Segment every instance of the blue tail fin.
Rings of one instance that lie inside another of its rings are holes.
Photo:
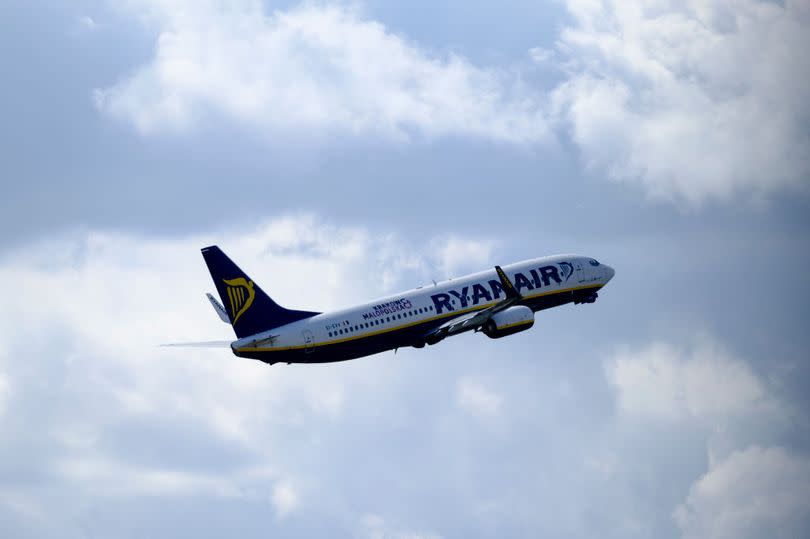
[[[210,246],[201,250],[218,292],[237,337],[241,338],[319,314],[315,312],[292,310],[286,309],[278,305],[216,246]]]

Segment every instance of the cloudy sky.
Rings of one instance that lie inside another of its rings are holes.
[[[810,4],[805,0],[596,0],[396,2],[213,0],[7,0],[0,5],[0,166],[0,288],[0,537],[321,537],[374,538],[533,537],[792,538],[810,535],[810,278]],[[595,304],[539,312],[534,329],[499,341],[468,334],[422,350],[406,349],[340,364],[270,367],[217,350],[160,349],[161,342],[230,339],[203,294],[213,289],[198,248],[218,243],[284,306],[322,311],[351,305],[423,283],[558,251],[589,254],[613,266],[618,273]]]

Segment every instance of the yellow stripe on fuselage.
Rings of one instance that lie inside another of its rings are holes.
[[[248,352],[270,352],[301,349],[311,349],[316,347],[333,345],[374,336],[400,330],[413,326],[453,316],[457,316],[471,312],[483,310],[497,303],[493,302],[489,304],[483,304],[461,310],[456,310],[443,314],[397,326],[359,335],[355,335],[344,338],[322,342],[299,345],[272,348],[256,347],[245,347],[236,349],[237,352],[245,351]],[[593,288],[601,288],[604,284],[592,284],[588,285],[558,290],[547,291],[532,295],[526,295],[522,297],[525,300],[553,294]]]

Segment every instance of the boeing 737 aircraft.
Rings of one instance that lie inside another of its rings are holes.
[[[225,309],[210,293],[208,298],[221,319],[233,327],[238,340],[228,343],[236,356],[257,359],[267,363],[318,363],[348,360],[407,346],[420,348],[427,344],[433,345],[448,337],[469,331],[481,332],[489,338],[499,338],[529,329],[534,323],[534,312],[570,303],[594,303],[597,293],[614,275],[614,270],[592,258],[574,255],[558,255],[528,260],[400,293],[345,310],[325,313],[286,309],[276,303],[216,246],[202,248],[202,253]]]

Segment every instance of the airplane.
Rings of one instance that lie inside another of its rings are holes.
[[[599,290],[616,274],[612,268],[592,258],[576,255],[557,255],[532,259],[402,292],[351,308],[326,313],[286,309],[274,301],[215,244],[202,249],[202,254],[222,303],[209,293],[207,298],[222,321],[232,326],[237,338],[233,342],[181,343],[169,346],[228,345],[236,356],[259,360],[271,365],[277,363],[323,363],[349,360],[409,346],[417,348],[436,344],[449,337],[471,331],[496,339],[527,330],[534,325],[534,312],[571,303],[580,304],[596,302]]]

